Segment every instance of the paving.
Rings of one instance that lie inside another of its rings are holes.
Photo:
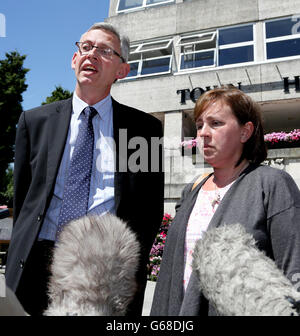
[[[144,303],[143,307],[142,316],[149,316],[151,308],[153,296],[155,288],[156,282],[152,281],[147,281],[146,291],[145,292]]]

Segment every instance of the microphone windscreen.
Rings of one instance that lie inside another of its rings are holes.
[[[49,290],[50,304],[44,315],[93,315],[108,316],[125,315],[128,305],[132,300],[136,290],[136,282],[135,277],[138,265],[140,248],[136,236],[127,226],[125,222],[110,214],[100,216],[85,216],[66,225],[60,234],[58,243],[54,250],[51,268],[51,277],[49,283]]]
[[[300,300],[300,295],[290,282],[278,268],[273,260],[272,260],[256,247],[256,243],[252,235],[246,232],[243,226],[239,224],[231,224],[218,227],[207,231],[202,238],[196,243],[193,255],[193,269],[196,273],[199,283],[200,289],[213,306],[218,314],[229,316],[257,316],[261,315],[272,316],[297,315],[297,311],[287,299],[288,296],[294,300]]]

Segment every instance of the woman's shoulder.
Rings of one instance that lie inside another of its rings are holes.
[[[253,182],[257,180],[259,184],[262,185],[263,189],[281,190],[283,192],[290,190],[298,194],[299,193],[299,189],[293,177],[287,172],[281,169],[280,169],[266,165],[260,165],[253,170],[250,175],[251,176],[250,181],[257,185],[258,184]]]
[[[189,184],[189,189],[190,187],[192,192],[202,181],[203,183],[205,179],[209,177],[208,176],[212,173],[204,173],[202,174],[197,176],[193,178],[193,179]]]
[[[281,169],[273,167],[266,165],[259,165],[253,171],[254,175],[256,175],[260,176],[264,178],[269,178],[276,181],[276,179],[281,180],[292,179],[291,175],[285,171]]]

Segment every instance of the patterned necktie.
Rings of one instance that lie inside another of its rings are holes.
[[[80,117],[81,121],[77,138],[70,164],[67,178],[65,183],[63,199],[62,205],[58,221],[58,226],[56,236],[57,239],[64,225],[70,221],[86,215],[88,208],[90,185],[93,159],[94,139],[94,135],[92,121],[93,118],[98,112],[92,107],[87,106],[81,113]]]

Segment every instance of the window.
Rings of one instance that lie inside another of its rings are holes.
[[[300,54],[300,22],[297,22],[298,17],[291,17],[287,18],[265,22],[266,53],[266,59],[273,59],[286,57],[299,56]]]
[[[158,5],[168,3],[172,3],[175,1],[173,0],[119,0],[118,8],[118,12],[122,12],[127,11],[138,9],[142,9],[146,7]]]
[[[254,61],[254,54],[253,31],[253,24],[223,29],[219,29],[219,45],[218,62],[219,66],[230,64],[250,62]]]
[[[183,70],[205,66],[214,66],[216,62],[216,52],[215,54],[216,46],[216,32],[210,32],[206,33],[200,34],[184,37],[181,37],[177,44],[181,48],[180,59],[180,69]]]
[[[172,39],[157,41],[153,42],[143,43],[131,46],[130,51],[129,63],[130,65],[130,72],[126,78],[131,77],[136,77],[157,74],[170,73],[171,69],[172,61],[173,48]]]
[[[254,62],[254,57],[253,24],[241,26],[221,29],[215,31],[189,36],[181,37],[177,44],[180,48],[180,70],[212,66],[220,66],[239,63]]]

